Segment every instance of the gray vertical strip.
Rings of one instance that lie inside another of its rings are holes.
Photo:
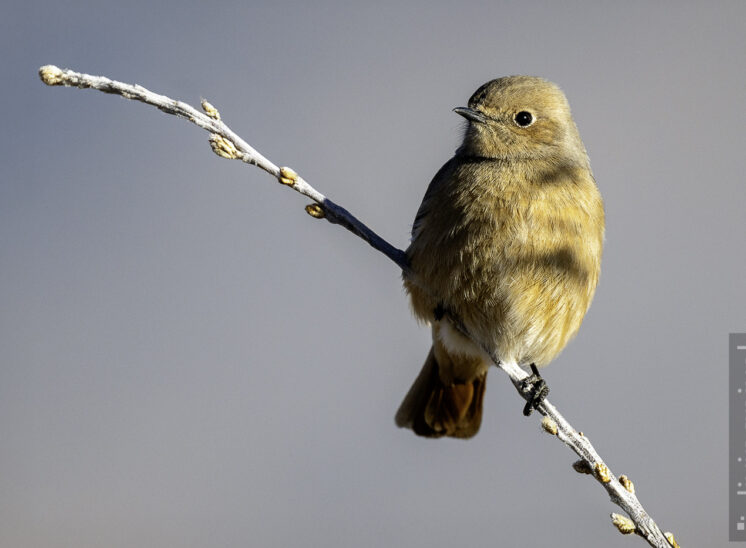
[[[729,454],[730,458],[729,469],[729,541],[746,541],[746,333],[731,333],[729,337],[729,360],[730,364],[729,383]]]

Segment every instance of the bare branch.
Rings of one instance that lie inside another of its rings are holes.
[[[284,184],[314,201],[305,210],[312,216],[343,226],[389,258],[406,273],[410,271],[406,253],[388,243],[350,213],[324,196],[289,168],[280,168],[263,156],[231,130],[220,118],[218,110],[206,101],[202,101],[203,113],[189,105],[152,92],[142,87],[47,65],[38,70],[43,82],[51,86],[58,85],[82,88],[90,88],[150,104],[164,112],[186,119],[211,133],[210,142],[214,152],[223,158],[238,159],[261,168]],[[609,494],[612,502],[628,513],[629,519],[617,514],[612,514],[612,523],[624,534],[636,533],[656,548],[669,548],[676,545],[672,533],[663,534],[654,521],[646,512],[635,495],[633,484],[626,476],[615,477],[583,433],[576,431],[547,399],[536,408],[545,417],[542,423],[543,429],[569,446],[582,459],[573,464],[576,471],[593,475]],[[501,363],[491,348],[484,348],[495,364],[507,373],[520,395],[528,402],[532,395],[532,386],[523,384],[528,373],[516,365]],[[458,328],[470,336],[458,319],[453,319]]]
[[[293,177],[283,177],[280,168],[258,152],[220,120],[216,110],[207,101],[203,102],[204,113],[187,104],[150,91],[141,86],[123,83],[100,76],[95,76],[62,69],[52,65],[47,65],[39,68],[39,75],[43,82],[51,86],[59,85],[68,87],[89,88],[135,100],[154,106],[165,113],[186,119],[213,134],[211,142],[215,151],[215,142],[217,136],[232,144],[234,153],[223,150],[215,152],[225,158],[239,159],[244,162],[259,167],[296,191],[313,200],[324,211],[313,216],[326,219],[333,224],[339,224],[364,240],[391,259],[404,271],[408,271],[409,267],[405,252],[388,243],[345,209],[327,198],[291,170],[287,170]]]

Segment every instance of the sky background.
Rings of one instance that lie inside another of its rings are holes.
[[[744,135],[746,116],[746,2],[592,2],[85,2],[9,2],[0,21],[4,77],[0,142],[0,547],[260,547],[643,546],[643,541],[618,535],[607,516],[618,509],[596,482],[571,470],[574,454],[520,414],[523,403],[504,374],[491,370],[481,431],[472,440],[424,440],[394,426],[393,415],[428,353],[430,332],[412,319],[395,265],[346,231],[304,214],[305,199],[254,167],[219,159],[209,149],[206,132],[155,109],[97,92],[45,87],[36,76],[39,65],[51,64],[131,82],[198,106],[201,96],[212,102],[233,129],[277,165],[288,165],[399,248],[407,245],[410,225],[429,180],[458,146],[463,120],[453,113],[485,81],[508,74],[540,75],[560,84],[568,97],[606,204],[607,234],[600,286],[579,335],[545,372],[553,402],[573,425],[587,434],[614,473],[629,475],[646,510],[685,547],[728,545],[728,333],[746,330]]]

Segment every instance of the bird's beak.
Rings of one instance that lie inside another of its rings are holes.
[[[468,120],[472,122],[483,123],[487,121],[487,117],[482,113],[476,110],[470,108],[464,107],[457,107],[452,110],[456,113],[462,116]]]

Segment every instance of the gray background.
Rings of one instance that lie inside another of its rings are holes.
[[[420,439],[393,425],[393,414],[427,354],[430,333],[412,319],[395,265],[340,228],[305,215],[305,200],[257,169],[214,157],[201,130],[145,106],[96,92],[44,87],[36,68],[48,63],[129,81],[195,104],[203,95],[216,105],[231,126],[277,164],[291,166],[398,246],[406,246],[411,220],[431,177],[458,145],[462,122],[453,112],[483,81],[515,73],[542,75],[560,84],[569,98],[607,207],[607,236],[601,285],[580,334],[546,372],[554,402],[573,424],[587,433],[614,472],[630,475],[647,510],[686,547],[727,545],[727,333],[746,330],[744,141],[746,24],[745,2],[603,2],[315,3],[64,2],[8,3],[0,23],[4,76],[0,160],[0,547],[467,546],[642,546],[612,529],[607,514],[617,510],[597,483],[570,470],[573,454],[521,415],[522,403],[503,373],[491,371],[482,431],[470,441]]]

